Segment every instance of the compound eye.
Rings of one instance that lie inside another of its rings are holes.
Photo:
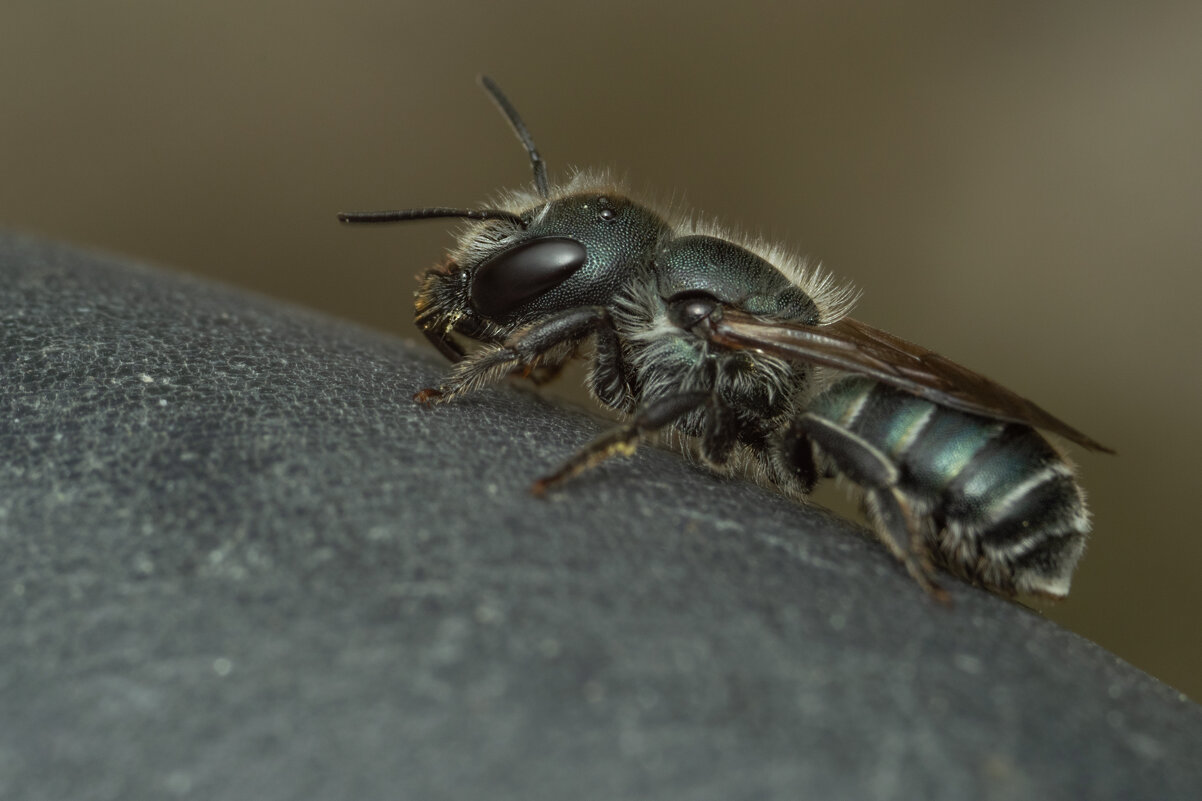
[[[584,246],[576,240],[563,237],[544,237],[520,244],[493,257],[479,266],[473,280],[470,294],[472,305],[483,315],[490,318],[504,318],[527,302],[562,283],[585,263],[587,256]]]

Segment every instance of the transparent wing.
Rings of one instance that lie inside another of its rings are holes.
[[[783,359],[822,365],[868,376],[936,403],[970,413],[1029,425],[1055,433],[1091,450],[1109,453],[1115,452],[1060,420],[1030,401],[987,378],[929,350],[850,318],[844,318],[828,325],[810,326],[798,323],[767,322],[739,310],[723,309],[720,315],[711,315],[711,341],[727,347],[754,349]]]

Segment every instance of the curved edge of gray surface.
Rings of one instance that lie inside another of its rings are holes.
[[[7,798],[705,798],[1202,798],[1202,713],[1197,705],[1094,645],[1013,604],[957,584],[951,609],[930,602],[879,547],[851,524],[738,481],[717,479],[654,447],[605,466],[540,502],[527,494],[528,483],[601,429],[602,423],[510,387],[487,391],[453,406],[422,410],[408,398],[436,380],[444,365],[411,344],[251,295],[47,243],[0,236],[0,448],[0,717],[0,796]]]

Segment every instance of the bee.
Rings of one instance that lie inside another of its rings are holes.
[[[818,268],[761,242],[747,241],[640,202],[603,174],[581,173],[555,188],[523,120],[495,83],[483,76],[479,81],[528,152],[535,190],[512,192],[490,209],[433,207],[339,214],[344,223],[376,223],[452,217],[468,221],[453,250],[421,276],[415,304],[417,326],[453,366],[441,385],[416,392],[414,400],[427,405],[446,403],[515,374],[541,382],[553,378],[570,358],[587,358],[587,388],[599,403],[624,420],[532,485],[538,495],[663,431],[717,472],[745,472],[792,497],[803,500],[820,478],[842,478],[851,484],[877,537],[922,588],[940,600],[948,597],[935,578],[937,567],[1007,597],[1025,594],[1064,598],[1090,529],[1090,516],[1073,468],[1038,428],[1099,452],[1110,450],[1012,391],[935,353],[847,316],[858,295]],[[469,354],[456,337],[478,343]]]

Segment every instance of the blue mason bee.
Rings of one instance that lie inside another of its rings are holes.
[[[445,403],[515,374],[542,381],[584,350],[588,363],[587,387],[598,403],[621,414],[625,420],[533,485],[539,494],[616,454],[629,454],[639,441],[659,431],[674,432],[688,451],[719,472],[743,471],[791,496],[803,498],[821,477],[842,477],[856,486],[875,534],[926,592],[946,598],[934,575],[937,566],[1003,595],[1066,596],[1090,526],[1084,495],[1069,464],[1036,429],[1042,429],[1099,452],[1108,449],[1015,393],[939,355],[850,318],[855,293],[775,246],[737,240],[714,227],[656,211],[601,175],[582,173],[554,189],[530,135],[513,106],[490,79],[480,80],[529,153],[535,192],[513,192],[493,209],[433,208],[339,214],[343,222],[383,222],[456,217],[469,221],[454,250],[422,276],[416,296],[416,325],[454,366],[440,386],[419,391],[414,398],[422,404]],[[479,343],[469,353],[456,337]]]

